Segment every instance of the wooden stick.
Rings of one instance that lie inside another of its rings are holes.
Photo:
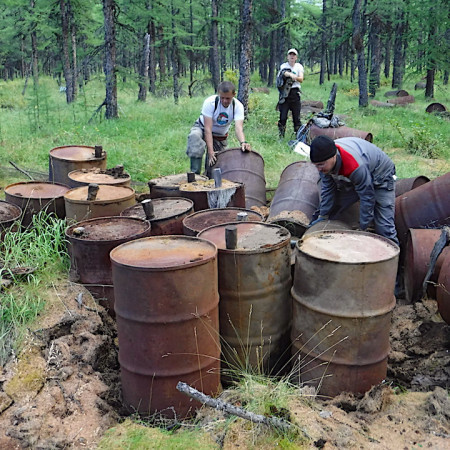
[[[22,169],[19,168],[14,162],[10,161],[8,162],[17,170],[27,176],[30,180],[34,181],[33,177],[28,173]]]
[[[205,405],[211,407],[229,414],[235,415],[242,418],[250,421],[254,423],[259,423],[279,429],[283,431],[287,431],[291,430],[292,424],[276,417],[268,417],[250,412],[218,399],[214,399],[207,395],[191,387],[183,382],[178,382],[176,389],[183,393]]]

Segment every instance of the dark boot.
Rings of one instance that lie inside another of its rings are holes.
[[[192,157],[190,159],[190,171],[195,173],[197,174],[201,174],[202,164],[202,157],[198,158]]]
[[[286,125],[279,122],[278,121],[279,136],[280,138],[284,138],[285,134],[285,131]]]

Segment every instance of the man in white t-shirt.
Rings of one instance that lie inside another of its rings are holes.
[[[280,66],[279,77],[292,80],[292,85],[287,96],[285,97],[281,96],[278,105],[280,113],[280,118],[278,123],[279,135],[282,139],[285,134],[286,124],[289,110],[292,111],[293,124],[295,134],[301,126],[300,112],[301,108],[300,92],[301,84],[304,78],[304,69],[302,65],[296,62],[298,54],[297,50],[294,48],[288,49],[288,61],[284,63]]]
[[[228,81],[224,81],[218,85],[218,94],[207,98],[204,102],[200,116],[192,127],[188,136],[186,153],[190,158],[190,170],[200,175],[202,164],[202,157],[207,148],[205,166],[206,174],[210,176],[210,167],[214,165],[217,159],[216,154],[226,148],[227,144],[228,131],[233,120],[235,123],[235,133],[240,145],[242,151],[251,151],[251,145],[246,142],[243,130],[244,112],[244,108],[241,102],[234,98],[236,93],[234,84]]]

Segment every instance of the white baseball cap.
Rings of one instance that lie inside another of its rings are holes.
[[[292,53],[293,53],[298,56],[298,53],[296,49],[294,48],[292,48],[288,50],[287,54]]]

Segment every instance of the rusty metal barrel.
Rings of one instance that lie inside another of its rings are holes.
[[[196,236],[201,231],[212,226],[230,222],[239,221],[241,216],[244,221],[263,222],[263,216],[259,213],[255,211],[243,208],[229,207],[225,208],[209,209],[193,213],[183,219],[183,231],[186,236]]]
[[[395,207],[395,223],[399,240],[402,246],[406,243],[407,235],[409,228],[437,228],[444,225],[450,225],[450,203],[449,199],[450,185],[450,172],[445,174],[396,198]]]
[[[217,161],[213,168],[220,168],[223,178],[232,181],[245,184],[245,203],[242,207],[250,208],[253,206],[266,206],[266,184],[264,170],[264,159],[260,154],[254,151],[248,152],[244,152],[239,148],[230,148],[218,153],[217,157]],[[242,205],[233,205],[237,207]]]
[[[74,170],[98,168],[104,170],[106,169],[106,163],[107,153],[99,146],[94,147],[82,145],[69,145],[53,148],[49,154],[49,181],[60,183],[70,186],[70,181],[68,174]]]
[[[192,414],[201,404],[190,400],[187,396],[177,391],[176,386],[180,380],[208,395],[216,395],[220,389],[220,351],[218,307],[219,301],[217,279],[217,249],[214,244],[205,240],[186,236],[159,236],[136,240],[117,247],[110,252],[115,293],[115,308],[118,334],[123,402],[127,408],[145,415],[158,413],[180,419]]]
[[[409,229],[408,235],[405,248],[405,255],[403,263],[404,269],[404,274],[405,296],[406,300],[411,303],[416,302],[422,298],[422,285],[430,265],[430,256],[435,244],[441,236],[441,229]],[[437,283],[439,272],[435,270],[431,277],[428,285],[427,292],[433,297],[436,293],[433,284]]]
[[[114,175],[113,172],[114,169],[100,170],[102,169],[83,169],[70,172],[68,175],[70,182],[69,186],[72,188],[86,186],[92,183],[109,185],[120,186],[130,186],[131,182],[131,178],[129,174],[124,172],[123,173]]]
[[[65,233],[68,243],[68,252],[71,260],[70,275],[71,281],[82,283],[103,306],[109,311],[110,315],[114,316],[114,294],[111,264],[109,254],[112,249],[123,243],[140,238],[150,236],[152,227],[148,221],[131,217],[102,217],[79,222],[67,228]]]
[[[97,185],[98,189],[93,197],[89,199],[89,188],[93,185],[70,189],[64,196],[67,219],[74,221],[88,220],[92,218],[114,216],[119,216],[122,211],[136,203],[135,196],[135,192],[132,188],[125,186],[119,186]]]
[[[335,139],[347,137],[358,137],[365,140],[371,142],[373,141],[373,137],[372,133],[344,126],[339,127],[335,128],[330,127],[328,128],[321,128],[313,124],[310,128],[310,136],[311,140],[320,135],[325,135],[335,140]]]
[[[446,246],[445,253],[445,258],[442,264],[439,275],[437,287],[437,296],[438,310],[441,316],[446,323],[450,325],[450,248]]]
[[[427,113],[442,112],[446,111],[446,107],[443,104],[434,102],[427,106],[426,110],[425,110]]]
[[[10,203],[6,201],[0,200],[0,240],[4,240],[3,239],[5,232],[10,231],[16,231],[14,226],[17,221],[19,221],[22,214],[22,209],[17,205]]]
[[[183,220],[188,216],[193,213],[194,209],[193,201],[186,198],[167,197],[165,198],[158,198],[150,200],[152,208],[150,214],[146,213],[143,203],[139,203],[128,208],[121,212],[121,216],[136,217],[147,220],[151,223],[153,236],[162,235],[183,235]]]
[[[401,179],[397,179],[395,185],[395,196],[397,197],[418,187],[430,181],[429,177],[423,176],[418,176],[416,177],[407,178]]]
[[[148,183],[150,190],[150,198],[173,197],[181,197],[180,192],[180,186],[189,182],[187,173],[180,173],[182,174],[177,174],[162,176],[157,178],[151,179]],[[193,174],[194,181],[206,181],[209,179],[205,176],[199,175],[197,174]]]
[[[69,187],[62,184],[46,182],[28,181],[30,182],[23,182],[15,183],[5,187],[5,198],[8,202],[18,206],[23,210],[22,221],[22,225],[27,226],[31,224],[33,216],[44,210],[49,214],[51,213],[55,214],[57,218],[64,219],[66,216],[64,198],[65,193],[69,192]]]
[[[233,378],[233,370],[245,370],[255,373],[275,373],[285,365],[289,356],[289,332],[291,320],[291,300],[290,293],[291,279],[290,256],[290,235],[287,230],[277,225],[254,222],[236,222],[229,224],[216,225],[201,231],[198,236],[215,243],[218,248],[218,265],[220,305],[220,334],[223,341],[222,349],[225,379]],[[227,243],[227,229],[231,226],[236,228],[236,245],[232,249]]]
[[[393,104],[403,106],[415,102],[415,97],[411,95],[406,95],[408,96],[401,96],[387,100],[387,102]]]
[[[391,314],[396,302],[394,294],[399,248],[386,238],[364,232],[343,230],[317,232],[306,235],[296,245],[296,265],[292,295],[294,302],[291,338],[295,357],[293,371],[299,374],[299,382],[314,385],[322,396],[335,396],[344,391],[363,393],[386,378]]]
[[[298,161],[287,166],[282,172],[278,186],[276,190],[270,206],[270,211],[267,221],[273,223],[286,227],[290,231],[293,236],[301,237],[306,229],[314,213],[319,205],[319,172],[312,163],[304,161]]]

